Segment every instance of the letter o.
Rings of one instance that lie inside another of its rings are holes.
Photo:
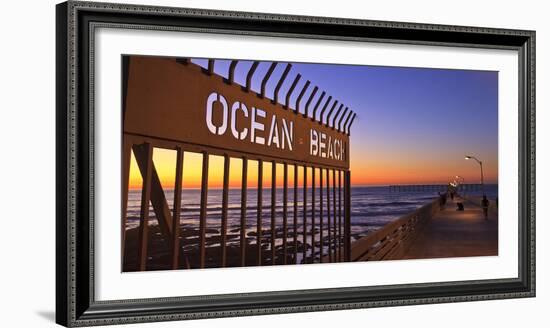
[[[219,135],[223,135],[227,130],[228,112],[228,107],[226,99],[221,95],[213,91],[208,97],[207,101],[206,112],[206,123],[208,128],[211,133]],[[217,101],[222,104],[223,116],[222,124],[219,128],[213,124],[212,120],[213,104]]]

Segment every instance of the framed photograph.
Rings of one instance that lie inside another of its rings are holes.
[[[71,1],[57,5],[57,155],[56,321],[63,326],[82,326],[480,300],[535,297],[535,31],[530,31],[175,8]]]

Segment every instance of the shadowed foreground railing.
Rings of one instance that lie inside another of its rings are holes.
[[[386,225],[380,229],[358,240],[351,245],[351,261],[366,261],[383,260],[400,259],[425,225],[440,210],[439,203],[439,199],[436,199],[430,203],[425,205],[413,212],[404,216],[401,218]]]

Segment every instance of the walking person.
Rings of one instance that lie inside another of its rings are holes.
[[[483,209],[484,215],[486,220],[488,220],[488,213],[489,201],[486,196],[487,195],[484,195],[482,200],[481,203]]]
[[[441,192],[438,192],[439,198],[440,211],[441,209],[442,211],[445,207],[446,199],[446,194],[441,194]]]

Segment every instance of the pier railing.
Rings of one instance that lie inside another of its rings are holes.
[[[401,218],[386,225],[380,229],[358,240],[351,245],[351,261],[363,261],[386,260],[397,259],[401,258],[418,234],[434,215],[440,210],[439,199],[436,199],[430,203],[425,205],[411,213],[402,217]]]

